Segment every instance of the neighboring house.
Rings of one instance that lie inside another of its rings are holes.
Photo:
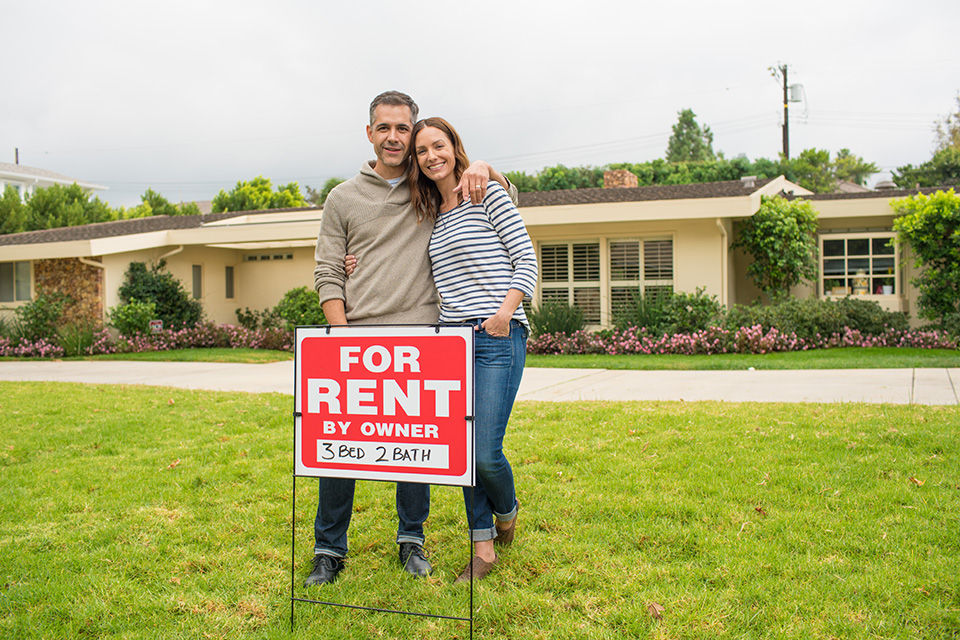
[[[610,326],[616,306],[638,293],[649,295],[668,289],[691,292],[701,288],[725,305],[752,302],[760,294],[745,275],[750,257],[730,250],[738,222],[756,213],[763,196],[781,194],[809,199],[820,216],[819,244],[821,272],[816,285],[796,288],[795,295],[841,296],[849,294],[878,302],[887,309],[913,311],[917,294],[909,283],[914,274],[907,251],[893,247],[891,199],[911,194],[907,191],[815,195],[783,178],[644,187],[627,186],[612,188],[520,193],[520,210],[537,251],[541,276],[535,302],[558,299],[583,309],[591,327]],[[108,309],[120,303],[117,292],[130,262],[166,261],[168,270],[183,282],[186,290],[203,304],[209,320],[235,324],[237,308],[263,309],[274,306],[288,289],[312,285],[313,249],[323,210],[316,208],[295,209],[136,219],[0,236],[0,308],[9,311],[41,290],[58,289],[78,298],[87,317],[103,318]]]
[[[7,185],[14,187],[24,200],[31,195],[38,188],[45,188],[57,184],[65,186],[69,186],[75,183],[89,193],[98,190],[106,190],[107,187],[78,180],[67,176],[43,169],[18,164],[0,163],[0,193],[2,193]]]

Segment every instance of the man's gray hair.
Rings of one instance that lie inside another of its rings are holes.
[[[370,124],[374,124],[375,111],[376,107],[382,104],[397,106],[405,106],[409,108],[411,112],[412,124],[418,120],[419,107],[409,95],[398,91],[391,90],[382,93],[375,97],[370,104],[369,110]]]

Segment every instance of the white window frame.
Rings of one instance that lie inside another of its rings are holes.
[[[850,295],[858,298],[880,300],[897,298],[902,295],[902,284],[900,276],[900,254],[899,247],[896,243],[896,234],[892,231],[876,231],[878,232],[821,233],[818,239],[819,261],[818,289],[822,298],[839,298]],[[842,256],[825,256],[824,243],[832,240],[844,240],[844,252]],[[849,240],[868,240],[868,254],[849,254]],[[846,260],[843,275],[827,274],[825,266],[827,261]],[[874,253],[875,240],[894,240],[893,253]],[[850,266],[850,260],[866,261],[863,275],[859,274],[855,267]],[[893,259],[893,267],[877,266],[876,261],[885,261]],[[884,293],[883,285],[892,286],[891,293]],[[878,269],[888,269],[885,274]]]
[[[599,326],[602,320],[603,290],[602,286],[603,258],[602,252],[603,242],[599,239],[585,239],[581,240],[569,240],[543,241],[539,243],[538,259],[541,264],[538,287],[538,304],[544,301],[559,300],[584,310],[587,326]],[[567,274],[564,280],[544,281],[543,276],[543,251],[545,247],[566,247],[567,263]],[[596,249],[596,279],[577,279],[575,272],[575,252],[577,247],[590,247]],[[596,305],[587,306],[583,302],[583,295],[591,295],[596,292]],[[565,298],[552,294],[565,291]]]

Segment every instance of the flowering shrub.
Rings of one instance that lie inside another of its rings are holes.
[[[278,328],[264,328],[252,330],[241,326],[227,325],[215,325],[211,323],[198,323],[193,326],[179,329],[167,329],[157,333],[120,336],[116,343],[116,349],[121,352],[135,352],[193,348],[210,348],[214,347],[268,349],[292,351],[293,334]]]
[[[530,354],[670,354],[766,353],[853,346],[858,347],[877,347],[960,348],[960,341],[945,332],[889,328],[879,335],[865,335],[857,330],[846,328],[841,332],[823,336],[817,333],[811,338],[800,338],[794,333],[784,333],[775,328],[764,329],[760,324],[749,327],[742,327],[734,331],[721,327],[714,327],[689,333],[655,335],[644,328],[631,327],[593,333],[582,330],[568,334],[562,333],[543,334],[528,341],[527,349]]]
[[[9,357],[29,357],[54,358],[61,357],[64,353],[64,349],[58,345],[49,343],[45,339],[31,340],[25,338],[14,340],[4,337],[0,337],[0,356]]]

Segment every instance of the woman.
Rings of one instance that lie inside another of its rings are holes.
[[[465,504],[475,555],[454,582],[486,577],[497,560],[494,543],[509,544],[513,540],[518,508],[512,471],[502,449],[504,435],[523,371],[529,326],[521,303],[525,296],[532,296],[537,278],[537,263],[534,249],[520,216],[505,190],[496,182],[490,181],[483,202],[473,203],[462,199],[455,189],[469,163],[461,141],[453,127],[441,118],[427,118],[415,124],[412,134],[414,157],[410,170],[411,199],[419,218],[435,221],[429,249],[434,279],[441,298],[440,321],[452,323],[471,322],[475,327],[475,444],[477,487],[464,487]]]

